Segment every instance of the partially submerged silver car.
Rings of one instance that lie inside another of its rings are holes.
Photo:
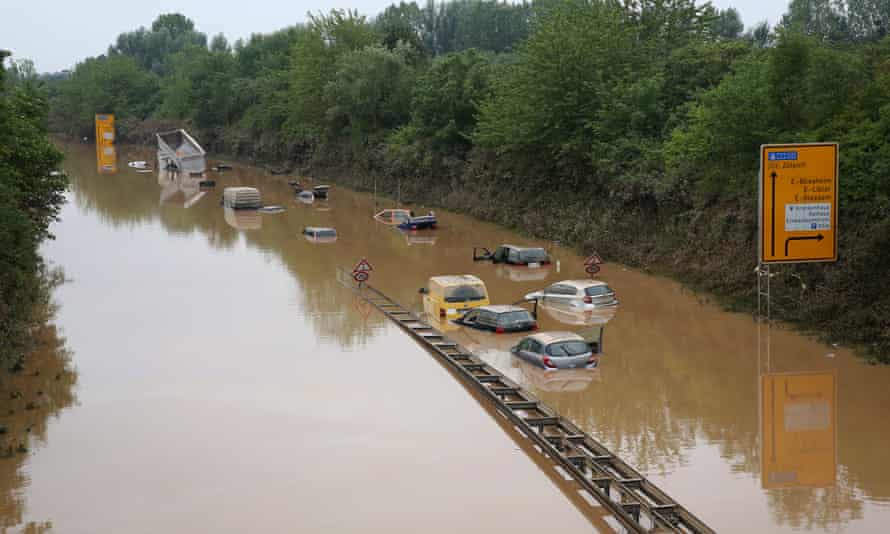
[[[559,282],[539,291],[525,295],[525,300],[535,300],[544,305],[554,304],[582,310],[591,310],[604,307],[618,305],[618,300],[612,288],[603,281],[595,280],[568,280]]]
[[[565,369],[594,368],[598,366],[601,343],[597,342],[590,343],[578,334],[567,332],[545,332],[526,337],[517,345],[511,349],[511,353],[523,360],[543,369]]]

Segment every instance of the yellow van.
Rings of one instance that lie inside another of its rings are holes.
[[[434,276],[429,279],[428,287],[421,290],[423,297],[424,312],[433,317],[455,317],[469,309],[490,304],[486,286],[478,277],[471,275],[449,275],[445,276]]]

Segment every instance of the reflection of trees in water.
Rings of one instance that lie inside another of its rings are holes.
[[[15,373],[0,372],[0,395],[2,410],[0,421],[5,431],[0,437],[0,524],[4,529],[21,525],[25,508],[24,489],[29,481],[22,471],[30,450],[45,445],[48,419],[57,416],[76,401],[74,389],[77,379],[76,371],[70,366],[70,353],[54,325],[47,324],[38,328],[34,333],[36,348],[26,356],[23,370]],[[22,526],[23,532],[48,532],[52,525],[48,523],[29,523]]]
[[[832,527],[863,517],[863,507],[862,498],[843,470],[839,470],[836,486],[831,488],[796,488],[767,490],[768,501],[776,523],[800,530],[810,531],[816,529],[826,530]]]

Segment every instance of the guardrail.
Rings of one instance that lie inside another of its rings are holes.
[[[629,532],[642,533],[649,532],[714,533],[712,529],[603,445],[520,386],[425,322],[418,316],[370,285],[356,285],[347,274],[338,269],[337,279],[343,285],[350,288],[406,331],[478,391],[523,434],[535,443],[543,454],[556,463],[589,494],[612,513]]]

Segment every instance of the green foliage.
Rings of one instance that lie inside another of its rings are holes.
[[[114,113],[118,119],[134,118],[141,120],[147,118],[156,107],[158,102],[159,85],[157,77],[151,73],[141,69],[134,59],[128,56],[116,55],[108,57],[90,58],[79,64],[69,79],[62,83],[58,88],[58,94],[53,105],[54,123],[64,124],[67,131],[75,135],[92,137],[94,133],[94,117],[96,113]]]
[[[419,154],[403,154],[403,157],[420,158],[430,155],[463,157],[472,147],[471,135],[475,128],[478,104],[489,96],[493,68],[491,56],[471,49],[467,51],[449,54],[437,58],[426,72],[419,76],[414,87],[411,120],[390,142],[390,149],[397,152],[407,150],[420,150]]]
[[[108,56],[122,55],[133,58],[142,69],[150,71],[158,75],[166,75],[170,70],[169,61],[173,55],[180,51],[192,46],[207,47],[207,39],[205,34],[195,31],[193,21],[180,14],[166,14],[158,17],[154,22],[150,30],[143,28],[119,35],[114,46],[109,47]]]
[[[2,62],[7,55],[0,50],[0,364],[8,368],[18,358],[33,322],[32,309],[42,295],[41,264],[37,251],[40,241],[49,236],[48,226],[56,217],[63,200],[63,193],[67,183],[64,177],[49,174],[60,165],[62,155],[48,142],[46,128],[47,103],[41,87],[29,77],[17,77],[18,86],[10,87]]]
[[[356,145],[363,146],[378,136],[384,136],[390,131],[405,123],[410,116],[410,99],[414,73],[406,58],[411,54],[408,45],[401,45],[392,50],[376,45],[344,54],[337,62],[335,74],[324,90],[324,97],[327,109],[326,118],[329,133],[335,138],[343,136],[350,138]]]
[[[325,88],[334,78],[339,58],[346,54],[377,43],[380,37],[364,17],[350,11],[332,10],[328,15],[320,14],[312,17],[307,30],[298,34],[293,48],[290,72],[290,114],[284,125],[285,132],[292,138],[318,140],[325,130],[327,110],[325,96]]]
[[[716,35],[725,39],[737,39],[742,35],[744,28],[739,12],[733,8],[729,8],[725,10],[717,10],[714,20],[711,23],[711,31]]]

